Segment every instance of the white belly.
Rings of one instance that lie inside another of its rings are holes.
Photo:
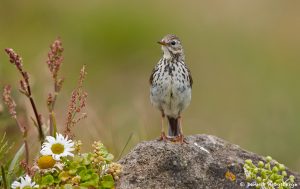
[[[151,87],[150,91],[150,95],[151,103],[156,107],[162,111],[163,111],[166,116],[177,118],[184,109],[190,104],[191,98],[191,88],[187,83],[187,81],[178,80],[175,78],[168,75],[166,77],[159,81],[161,82],[156,85]]]

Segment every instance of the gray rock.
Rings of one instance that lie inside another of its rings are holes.
[[[245,179],[243,168],[244,159],[251,159],[256,165],[259,160],[264,160],[262,156],[243,150],[238,146],[225,141],[217,137],[203,134],[204,135],[196,135],[187,137],[188,144],[177,144],[169,142],[153,141],[141,142],[128,154],[119,161],[123,166],[123,172],[116,188],[121,189],[191,189],[200,189],[204,188],[211,189],[223,189],[248,188]],[[296,177],[295,182],[299,185],[293,188],[300,188],[300,177],[298,173],[293,173],[288,170],[288,174],[292,174]],[[228,170],[235,175],[236,179],[232,181],[224,176]]]

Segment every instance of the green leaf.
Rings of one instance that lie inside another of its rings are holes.
[[[80,157],[80,155],[75,155],[73,159],[74,162],[78,162],[79,163],[83,161],[83,156],[82,158],[83,153]]]
[[[79,173],[82,171],[86,171],[88,169],[84,166],[79,166],[81,167],[78,167],[76,172]]]
[[[98,186],[99,180],[99,175],[97,173],[93,173],[91,177],[91,180],[95,182],[95,184],[96,182]]]
[[[68,172],[63,171],[59,174],[58,178],[62,181],[64,182],[71,178],[69,174],[68,173]]]
[[[36,173],[35,174],[33,178],[34,182],[39,183],[41,183],[42,179],[42,177],[40,173],[38,172]]]
[[[1,175],[0,186],[3,186],[4,189],[7,189],[8,188],[7,184],[9,184],[7,182],[5,170],[3,166],[1,164]]]
[[[88,165],[91,164],[91,159],[92,155],[89,153],[84,153],[86,154],[82,154],[83,158],[82,164],[84,165]]]
[[[54,182],[55,184],[59,184],[61,181],[61,179],[57,177],[54,177]]]
[[[102,180],[110,181],[114,181],[114,180],[111,174],[107,174],[103,176]]]
[[[71,175],[75,175],[77,171],[77,169],[72,169],[67,172]]]
[[[92,177],[92,173],[93,175],[94,171],[90,169],[91,170],[83,170],[79,173],[79,177],[80,176],[82,181],[87,181],[91,179]]]
[[[113,154],[109,154],[111,153],[107,154],[107,157],[106,155],[105,159],[107,162],[111,162],[114,158]]]
[[[114,180],[112,176],[113,175],[108,174],[106,175],[104,175],[101,182],[101,186],[104,188],[113,188],[114,186]]]
[[[15,155],[13,159],[10,164],[9,169],[8,171],[10,172],[14,172],[13,171],[20,161],[19,161],[25,150],[25,144],[23,144],[19,149]]]
[[[85,170],[81,171],[79,175],[80,175],[82,183],[81,182],[80,186],[90,187],[92,186],[97,188],[99,184],[99,176],[98,174],[93,171],[95,170],[90,169],[89,170]]]
[[[69,168],[70,169],[69,172],[70,175],[75,175],[77,172],[77,168],[81,165],[79,163],[75,162],[71,162]]]
[[[101,186],[104,188],[109,188],[109,189],[114,187],[114,181],[101,181]]]
[[[78,169],[76,168],[80,165],[79,164],[78,162],[74,162],[74,161],[70,163],[69,168],[72,169]]]
[[[99,178],[98,174],[94,173],[91,175],[90,174],[90,179],[87,181],[80,184],[80,186],[84,186],[89,187],[93,186],[94,187],[98,187],[99,183]]]
[[[98,183],[97,183],[93,181],[86,181],[88,182],[84,182],[80,184],[80,186],[89,187],[96,187],[94,188],[98,187]]]
[[[53,184],[54,184],[54,179],[52,175],[47,175],[43,177],[42,180],[42,185],[49,186]]]
[[[0,162],[4,163],[7,159],[5,158],[8,156],[6,156],[10,150],[13,146],[12,144],[9,144],[6,136],[6,132],[4,132],[4,133],[1,140],[0,141]]]

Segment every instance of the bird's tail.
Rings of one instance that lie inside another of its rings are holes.
[[[168,132],[169,136],[178,136],[180,133],[180,127],[178,118],[173,118],[168,116],[167,119],[168,117],[169,126],[169,130]]]

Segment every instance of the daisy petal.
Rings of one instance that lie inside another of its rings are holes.
[[[43,155],[51,155],[55,160],[59,161],[61,157],[70,156],[74,156],[73,152],[72,154],[71,152],[75,150],[74,147],[74,143],[73,141],[68,139],[68,136],[64,137],[62,134],[56,133],[56,138],[49,136],[46,137],[46,142],[43,143],[42,148],[40,152]]]

